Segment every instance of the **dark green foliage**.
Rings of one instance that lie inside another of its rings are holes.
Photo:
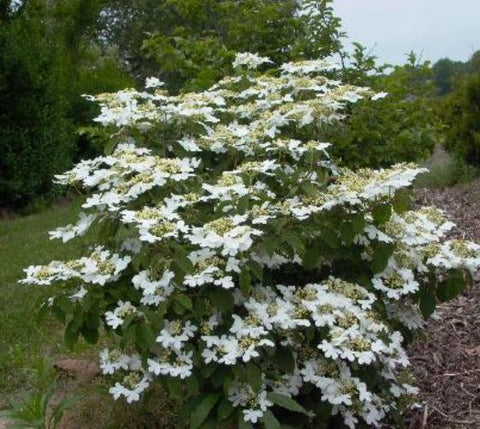
[[[468,66],[467,64],[459,61],[453,61],[447,58],[443,58],[436,62],[433,67],[435,84],[437,88],[437,93],[440,97],[451,93],[454,89],[457,81],[466,74]]]
[[[480,166],[480,66],[475,73],[464,78],[457,90],[446,99],[442,107],[442,115],[446,125],[445,133],[446,137],[445,145],[447,149],[468,163],[474,166]]]
[[[243,1],[189,0],[138,0],[134,1],[110,0],[104,16],[105,35],[110,44],[116,44],[120,47],[122,58],[127,62],[132,73],[140,82],[147,76],[154,75],[165,81],[170,91],[205,89],[227,73],[231,73],[231,64],[236,52],[256,52],[271,59],[278,64],[293,59],[326,56],[339,50],[340,20],[334,16],[329,0],[316,1],[322,13],[314,22],[309,22],[296,16],[297,2],[293,0],[247,0]]]
[[[478,70],[478,68],[480,61],[480,51],[476,51],[469,60],[465,62],[457,61],[453,61],[447,58],[439,59],[433,66],[434,80],[436,88],[436,94],[440,96],[444,96],[453,92],[458,86],[462,79]]]
[[[95,30],[101,2],[96,0],[72,0],[47,4],[36,0],[32,0],[24,3],[20,9],[13,13],[9,1],[0,3],[0,75],[0,95],[2,102],[0,109],[0,207],[19,208],[39,199],[49,199],[54,195],[53,176],[69,168],[73,158],[97,154],[98,150],[85,134],[78,136],[76,130],[79,126],[89,125],[98,108],[82,98],[81,94],[114,91],[129,85],[131,81],[119,68],[117,58],[114,51],[103,52],[94,44]]]
[[[342,160],[349,167],[386,167],[399,162],[416,162],[425,160],[432,152],[439,137],[440,123],[434,110],[432,72],[429,63],[420,63],[412,53],[404,66],[396,66],[387,75],[385,71],[389,66],[378,66],[374,57],[368,54],[363,46],[356,44],[351,60],[351,66],[343,71],[343,78],[353,84],[370,86],[377,91],[389,93],[386,97],[373,103],[362,101],[353,105],[345,122],[340,124],[336,122],[324,130],[325,140],[332,143],[331,153]]]
[[[69,166],[73,149],[72,131],[74,126],[68,118],[68,101],[64,95],[68,82],[59,58],[59,49],[45,37],[44,28],[38,23],[26,16],[18,19],[13,19],[0,27],[0,97],[2,101],[0,108],[0,154],[0,206],[22,205],[29,202],[39,195],[48,195],[52,190],[52,175],[62,171]]]

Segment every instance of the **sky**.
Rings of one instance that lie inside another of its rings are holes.
[[[360,42],[369,48],[373,48],[373,52],[380,60],[393,64],[399,64],[404,62],[405,54],[412,50],[421,55],[423,60],[430,60],[434,62],[439,59],[447,57],[453,60],[465,61],[471,56],[473,52],[480,49],[480,0],[334,0],[333,5],[337,16],[341,16],[343,23],[343,29],[348,33],[349,39]]]

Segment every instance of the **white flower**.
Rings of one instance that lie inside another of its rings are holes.
[[[148,371],[155,375],[166,375],[183,379],[191,376],[193,367],[192,352],[186,353],[173,349],[162,358],[154,359],[148,359]]]
[[[150,383],[150,380],[148,376],[138,372],[133,372],[128,375],[124,377],[122,383],[117,382],[114,386],[109,389],[110,395],[111,393],[116,401],[119,397],[124,396],[128,403],[131,403],[140,399],[140,394],[147,389]]]
[[[244,421],[246,422],[257,423],[257,421],[263,417],[264,413],[262,410],[258,409],[246,409],[242,411],[242,412],[244,416]]]
[[[82,212],[79,216],[79,221],[74,225],[69,225],[65,227],[57,228],[56,230],[48,232],[51,240],[56,238],[61,239],[64,243],[69,241],[73,238],[77,236],[83,236],[88,229],[94,221],[96,219],[96,215],[87,215]]]
[[[377,93],[371,97],[371,100],[375,101],[381,99],[382,99],[388,96],[388,93],[384,92],[381,92]]]
[[[235,60],[232,64],[234,68],[239,68],[237,67],[243,66],[249,69],[253,70],[257,69],[260,65],[273,62],[267,57],[261,57],[255,53],[243,52],[241,53],[237,53]]]
[[[147,77],[145,81],[145,88],[156,88],[160,87],[164,85],[165,84],[158,79],[159,78],[153,77]]]
[[[238,253],[248,250],[252,246],[253,242],[252,236],[261,235],[262,232],[247,225],[241,225],[247,220],[247,216],[231,216],[217,219],[201,227],[194,227],[188,237],[191,243],[206,248],[214,249],[221,248],[222,255],[227,256],[234,256]]]
[[[159,280],[151,280],[149,271],[145,270],[140,272],[131,279],[135,289],[141,289],[143,296],[140,303],[147,305],[157,305],[167,299],[174,291],[174,286],[172,281],[175,275],[172,271],[167,270],[164,272]]]
[[[120,369],[127,370],[131,367],[130,366],[134,360],[138,359],[138,356],[131,357],[116,350],[111,351],[107,349],[105,349],[100,352],[100,367],[104,375],[112,375],[116,371]]]
[[[179,321],[172,321],[164,320],[164,327],[160,333],[156,340],[159,343],[165,348],[172,348],[178,351],[182,349],[183,343],[189,341],[189,339],[194,337],[194,333],[197,331],[197,327],[188,321],[183,324]]]
[[[136,307],[132,305],[129,301],[125,302],[119,300],[117,306],[112,313],[112,311],[107,311],[105,314],[106,323],[114,329],[118,328],[120,326],[124,323],[124,319],[128,316],[133,315],[137,313]]]

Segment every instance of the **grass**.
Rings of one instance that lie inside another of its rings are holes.
[[[75,221],[81,208],[79,199],[75,201],[50,208],[36,214],[0,221],[0,410],[19,400],[26,391],[42,394],[45,384],[38,375],[47,368],[53,369],[52,364],[59,355],[75,355],[95,359],[101,344],[96,347],[79,342],[72,353],[65,347],[63,341],[63,326],[55,321],[48,311],[42,311],[42,305],[52,292],[41,286],[31,286],[17,283],[24,276],[23,269],[30,265],[44,264],[54,259],[63,260],[82,256],[85,240],[77,239],[64,244],[59,240],[49,240],[48,231]],[[85,429],[93,427],[100,429],[150,429],[154,426],[152,422],[161,422],[164,429],[176,428],[176,404],[166,399],[163,391],[157,387],[136,404],[128,405],[123,401],[114,401],[108,393],[112,380],[100,377],[89,383],[60,377],[56,395],[79,395],[82,399],[67,417],[67,421],[62,427]]]
[[[443,189],[457,184],[470,182],[476,175],[478,173],[473,167],[469,166],[462,161],[454,158],[438,145],[434,153],[424,167],[429,168],[429,172],[419,175],[414,184],[416,188],[436,188]]]
[[[46,356],[65,352],[62,336],[62,327],[47,315],[43,315],[39,308],[46,297],[46,291],[43,287],[23,285],[17,282],[23,277],[23,269],[29,265],[47,263],[53,259],[64,259],[79,256],[81,249],[80,243],[75,241],[65,244],[58,240],[49,240],[48,231],[60,226],[73,222],[80,209],[80,203],[77,201],[48,209],[40,213],[0,222],[0,374],[0,398],[5,398],[20,389],[25,388],[29,378],[28,369],[33,367]]]

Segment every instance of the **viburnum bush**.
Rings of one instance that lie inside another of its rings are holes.
[[[342,119],[345,107],[355,101],[383,97],[366,88],[344,85],[327,77],[335,66],[321,60],[285,64],[273,70],[268,59],[244,52],[235,58],[236,76],[225,78],[205,92],[169,96],[156,78],[148,79],[145,91],[128,90],[91,97],[102,105],[98,120],[113,134],[105,156],[83,161],[57,179],[59,183],[87,191],[79,223],[54,230],[50,236],[66,241],[84,234],[93,225],[100,232],[87,257],[26,268],[26,283],[41,285],[60,284],[50,302],[53,311],[66,325],[65,339],[72,345],[81,334],[87,342],[96,343],[101,328],[116,334],[117,348],[103,350],[100,355],[102,372],[112,376],[111,395],[137,401],[151,383],[161,383],[170,394],[185,398],[182,413],[191,428],[254,428],[360,427],[396,415],[411,403],[417,390],[407,368],[406,340],[434,310],[436,302],[454,298],[467,284],[480,264],[480,245],[447,237],[453,225],[436,208],[411,209],[407,188],[422,169],[410,164],[398,164],[389,169],[353,171],[333,164],[328,155],[329,143],[314,140],[322,123]]]

